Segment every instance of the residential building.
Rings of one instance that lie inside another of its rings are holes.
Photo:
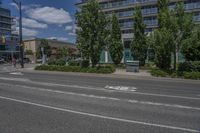
[[[156,28],[158,24],[157,17],[158,10],[157,5],[157,1],[159,0],[98,0],[100,4],[102,10],[108,15],[112,15],[112,13],[114,13],[118,16],[121,29],[124,46],[125,49],[124,54],[125,62],[126,60],[130,60],[132,59],[130,49],[130,45],[133,35],[133,26],[134,22],[133,19],[134,7],[137,6],[141,6],[142,13],[144,18],[144,22],[147,26],[146,31],[147,33],[152,32],[152,30]],[[169,7],[170,9],[174,9],[177,2],[183,2],[185,6],[185,11],[188,12],[193,12],[194,15],[194,19],[196,22],[200,22],[200,0],[169,0],[170,2]],[[81,0],[80,2],[76,4],[79,7],[85,4],[88,0]],[[105,57],[103,53],[102,57]]]
[[[28,51],[32,51],[32,55],[28,55],[27,57],[32,61],[30,62],[36,63],[37,59],[37,55],[36,57],[38,51],[41,44],[41,40],[43,40],[39,38],[36,38],[32,39],[28,39],[23,41],[24,47],[25,54],[28,49]],[[52,52],[51,58],[55,58],[56,54],[56,50],[59,48],[63,47],[67,47],[72,49],[77,50],[76,45],[72,43],[68,42],[59,41],[54,39],[45,39],[48,41],[48,45],[51,47],[52,51],[51,54]]]
[[[11,14],[10,10],[3,8],[0,4],[0,57],[2,57],[8,60],[10,60],[14,55],[17,58],[19,55],[19,49],[18,40],[19,40],[17,35],[13,35],[12,32],[12,21],[13,17],[11,17]]]

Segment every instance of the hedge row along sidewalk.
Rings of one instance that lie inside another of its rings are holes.
[[[115,72],[115,68],[111,66],[101,66],[92,68],[92,67],[83,68],[79,66],[64,66],[48,65],[39,65],[41,66],[37,66],[36,65],[35,70],[52,71],[68,72],[76,72],[91,73],[109,74],[110,74]]]

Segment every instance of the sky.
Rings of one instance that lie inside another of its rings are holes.
[[[36,38],[34,37],[40,38],[57,39],[61,41],[75,42],[76,35],[75,34],[76,24],[75,26],[74,19],[75,21],[74,15],[77,9],[75,5],[79,0],[20,0],[22,2],[23,22],[23,38]],[[13,0],[2,0],[2,6],[11,10],[12,17],[13,16],[18,18],[19,15],[17,6],[11,1]]]

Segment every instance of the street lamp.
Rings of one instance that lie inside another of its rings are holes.
[[[23,55],[24,57],[24,51],[22,37],[22,12],[21,5],[21,1],[17,2],[19,1],[13,0],[14,3],[18,6],[19,10],[19,29],[20,43],[20,50],[21,64],[21,68],[24,68],[24,60],[22,59],[24,59]]]

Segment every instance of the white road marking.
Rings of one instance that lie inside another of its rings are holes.
[[[179,96],[171,95],[157,94],[151,93],[137,92],[130,92],[133,94],[143,95],[150,96],[164,97],[171,98],[177,98],[182,99],[195,100],[200,100],[200,98],[196,97],[191,97]]]
[[[39,85],[52,86],[69,87],[73,88],[88,89],[97,90],[109,92],[111,91],[108,89],[93,87],[87,87],[75,85],[58,84],[52,83],[40,82],[32,81],[28,79],[18,78],[10,78],[0,77],[0,80],[2,80],[15,81],[26,82]],[[125,91],[120,91],[118,92],[126,93],[130,93],[140,95],[153,96],[160,97],[175,98],[181,99],[194,100],[200,100],[200,98],[198,97],[191,97],[181,96],[169,95],[159,94],[149,93],[139,92],[127,91],[129,92]]]
[[[142,101],[131,99],[132,100],[126,99],[122,99],[111,97],[99,96],[95,95],[91,95],[83,93],[78,93],[62,91],[49,89],[41,88],[37,87],[33,87],[21,85],[10,85],[2,83],[0,83],[1,85],[14,86],[20,88],[20,87],[22,88],[36,90],[40,91],[56,93],[60,94],[73,95],[85,97],[100,99],[110,100],[117,101],[122,101],[131,103],[147,105],[160,106],[162,106],[174,108],[187,109],[192,110],[196,110],[200,111],[200,108],[196,107],[184,106],[183,105],[171,104],[159,103],[146,101]]]
[[[10,78],[0,77],[0,80],[15,81],[19,81],[26,82],[31,81],[29,79],[21,78]]]
[[[9,74],[14,75],[18,75],[22,76],[23,74],[20,72],[13,72]]]
[[[154,102],[143,101],[133,100],[128,100],[128,102],[132,103],[136,103],[148,105],[159,106],[171,107],[185,109],[189,109],[196,110],[200,111],[200,108],[196,107],[184,106],[183,105],[171,104],[160,103]]]
[[[106,87],[105,85],[105,89],[117,90],[122,91],[136,91],[137,88],[135,87],[119,86],[111,86],[107,85]]]
[[[130,120],[121,118],[106,116],[98,114],[89,113],[78,111],[67,109],[51,106],[37,103],[35,103],[27,101],[20,100],[12,98],[0,96],[0,100],[1,99],[17,102],[20,103],[27,104],[40,107],[45,108],[52,109],[54,110],[66,112],[75,114],[82,115],[86,116],[99,118],[104,119],[117,121],[122,122],[136,124],[147,126],[154,127],[170,129],[175,130],[185,131],[193,133],[199,133],[199,131],[194,129],[192,129],[181,127],[177,127],[168,125],[164,125],[158,124],[150,123],[139,121]]]

